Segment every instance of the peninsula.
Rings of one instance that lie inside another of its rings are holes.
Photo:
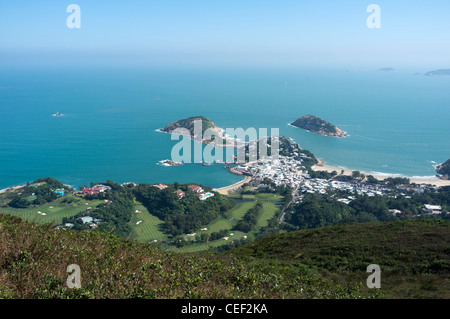
[[[347,134],[343,131],[332,124],[316,116],[311,115],[307,115],[297,119],[297,120],[291,123],[291,125],[297,127],[316,133],[327,136],[345,137]]]

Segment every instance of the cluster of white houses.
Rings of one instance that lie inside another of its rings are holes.
[[[433,205],[425,204],[423,208],[424,211],[429,214],[440,214],[442,213],[442,209],[440,205]]]
[[[340,181],[332,179],[330,180],[315,178],[310,178],[308,172],[304,166],[301,157],[293,154],[297,156],[279,156],[279,160],[266,160],[264,159],[251,162],[235,167],[235,170],[252,175],[253,186],[259,184],[260,190],[268,186],[260,183],[267,178],[271,180],[278,186],[288,185],[295,189],[296,187],[300,192],[309,193],[315,193],[324,194],[328,191],[338,190],[360,195],[365,194],[370,197],[380,195],[384,195],[392,191],[392,188],[386,185],[362,183],[356,180],[350,181]],[[409,198],[401,191],[412,191],[420,193],[424,192],[424,186],[400,186],[396,188],[405,198]],[[428,214],[442,214],[442,206],[425,204],[422,210]],[[353,195],[348,197],[335,199],[343,203],[348,204],[354,199]],[[394,214],[399,212],[392,211]]]
[[[88,225],[91,229],[95,229],[98,227],[98,223],[102,222],[102,220],[100,219],[94,218],[90,216],[82,216],[84,217],[79,217],[79,218],[83,224],[88,224]],[[64,226],[64,228],[71,228],[75,225],[72,223],[65,223]]]
[[[321,193],[323,194],[327,192],[327,190],[337,190],[346,191],[360,195],[365,194],[370,197],[378,195],[382,195],[391,189],[384,186],[373,184],[368,184],[353,182],[348,182],[333,180],[315,179],[308,179],[301,185],[300,189],[308,193]]]
[[[266,178],[271,179],[277,186],[288,185],[295,187],[301,184],[305,179],[310,178],[302,163],[302,160],[294,157],[279,156],[279,159],[275,160],[266,160],[264,159],[252,162],[236,167],[236,170],[244,172],[245,171],[253,175],[253,179],[262,181]]]

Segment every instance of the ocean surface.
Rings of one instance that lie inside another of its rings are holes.
[[[171,149],[178,141],[171,140],[170,135],[156,131],[171,122],[191,116],[204,115],[223,128],[268,128],[278,128],[281,135],[292,137],[301,147],[309,150],[328,164],[362,171],[411,176],[431,176],[435,174],[435,165],[450,159],[450,77],[429,77],[412,74],[430,70],[401,70],[394,72],[348,72],[344,69],[327,70],[323,69],[271,70],[237,69],[221,70],[193,69],[77,69],[69,67],[65,69],[37,68],[0,68],[0,189],[23,184],[41,177],[51,176],[74,187],[105,181],[148,183],[193,182],[213,187],[221,187],[240,181],[242,177],[228,173],[223,164],[204,166],[197,164],[169,167],[158,165],[158,161],[171,158]],[[350,135],[345,138],[325,137],[287,125],[297,118],[307,114],[316,115],[338,126]],[[51,116],[58,111],[64,116]]]

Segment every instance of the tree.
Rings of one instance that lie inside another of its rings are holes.
[[[361,177],[361,175],[360,171],[352,171],[352,177],[356,179]]]
[[[31,203],[27,200],[21,197],[16,197],[8,203],[8,206],[15,208],[27,208],[30,204]]]

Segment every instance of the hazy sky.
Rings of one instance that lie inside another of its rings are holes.
[[[310,66],[369,67],[408,66],[428,68],[450,68],[450,0],[421,1],[389,0],[310,0],[176,0],[143,1],[86,0],[54,1],[0,0],[0,65],[106,65],[239,66]],[[66,9],[73,2],[81,7],[81,29],[69,29],[66,24],[67,14]],[[372,2],[381,8],[381,28],[369,29],[365,23],[370,14],[365,10]]]

